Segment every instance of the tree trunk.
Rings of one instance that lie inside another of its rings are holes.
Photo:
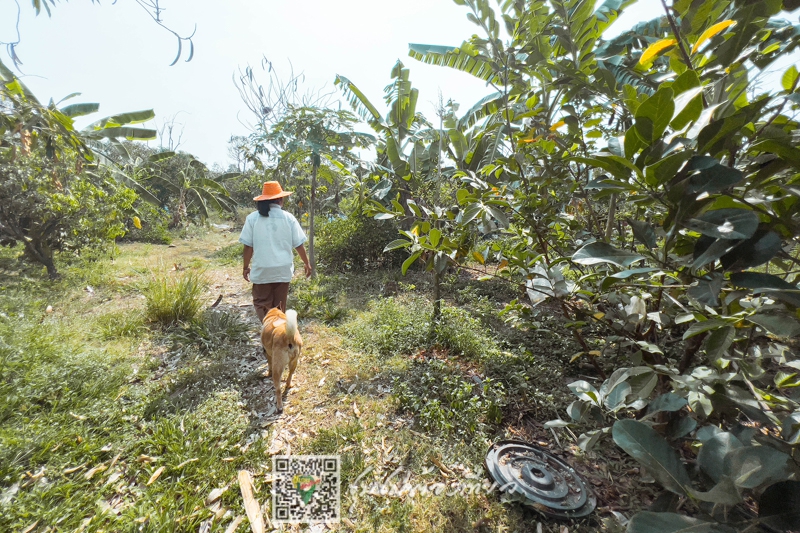
[[[23,239],[27,254],[34,260],[45,266],[47,270],[49,278],[52,280],[59,278],[60,276],[55,265],[54,260],[53,253],[49,246],[43,245],[37,245],[32,241],[27,239]]]
[[[319,164],[319,154],[312,154],[312,175],[309,210],[309,259],[311,266],[311,277],[315,278],[316,274],[315,251],[314,243],[315,221],[316,184],[317,182],[317,171]]]
[[[434,326],[437,321],[438,322],[441,316],[441,275],[434,266],[434,295],[433,316],[433,320]]]
[[[617,195],[613,193],[611,196],[609,209],[607,222],[605,232],[605,241],[610,243],[611,239],[613,230],[613,225],[615,218],[616,213]]]

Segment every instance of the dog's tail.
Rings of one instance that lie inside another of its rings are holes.
[[[287,322],[285,330],[288,338],[294,338],[297,332],[297,311],[289,309],[285,312]]]

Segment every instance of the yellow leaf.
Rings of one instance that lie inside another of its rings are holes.
[[[593,350],[589,352],[588,351],[588,355],[595,357],[597,357],[601,356],[601,352],[598,350]]]
[[[418,236],[419,236],[419,227],[420,226],[416,225],[412,228],[411,232],[413,235]]]
[[[663,39],[649,46],[643,53],[639,61],[639,64],[646,64],[651,62],[664,51],[678,43],[675,39]]]
[[[477,252],[473,252],[472,255],[474,259],[482,265],[485,263],[483,255]]]
[[[601,312],[598,312],[594,314],[593,317],[598,320],[602,319],[605,315],[605,314]]]
[[[142,226],[141,221],[138,216],[134,216],[133,219],[133,225],[138,229],[142,229]]]
[[[146,484],[147,486],[151,485],[158,479],[165,469],[165,468],[166,467],[162,466],[155,471]]]
[[[571,359],[570,358],[570,363],[572,363],[579,359],[580,357],[584,355],[584,352],[578,352],[577,354],[573,355]]]
[[[692,55],[696,52],[703,43],[726,29],[731,26],[735,25],[736,21],[729,19],[714,25],[709,28],[704,32],[701,35],[697,41],[692,48]]]
[[[508,266],[509,262],[505,259],[501,261],[498,267],[498,270],[502,269]]]
[[[563,120],[561,120],[557,122],[550,127],[550,131],[555,131],[559,128],[565,125],[567,123]]]

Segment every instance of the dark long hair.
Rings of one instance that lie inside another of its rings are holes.
[[[256,207],[260,215],[265,217],[269,217],[269,212],[272,204],[279,204],[280,199],[272,199],[270,200],[262,200],[256,202]]]

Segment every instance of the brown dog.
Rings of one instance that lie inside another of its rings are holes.
[[[283,411],[282,398],[280,383],[283,371],[288,364],[289,370],[284,393],[291,387],[291,380],[299,359],[302,343],[302,339],[297,328],[297,312],[293,310],[287,310],[286,315],[278,308],[272,308],[264,318],[261,336],[262,344],[266,352],[268,363],[268,377],[272,376],[276,395],[276,406],[278,414]]]

